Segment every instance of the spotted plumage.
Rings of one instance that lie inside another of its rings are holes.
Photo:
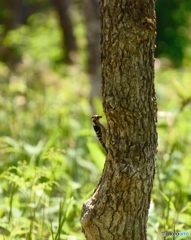
[[[92,117],[93,125],[94,129],[99,140],[103,147],[104,147],[106,151],[107,153],[106,140],[106,130],[104,126],[99,122],[99,119],[103,117],[98,115],[93,115]]]

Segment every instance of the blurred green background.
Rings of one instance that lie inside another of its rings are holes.
[[[105,153],[97,140],[92,128],[91,117],[92,113],[103,114],[101,98],[98,93],[91,95],[93,84],[91,78],[97,74],[100,62],[95,63],[96,70],[92,66],[92,54],[91,49],[96,47],[89,23],[97,24],[97,14],[92,18],[88,14],[88,9],[93,6],[93,11],[98,11],[97,4],[89,6],[87,1],[73,0],[54,0],[50,1],[36,0],[9,0],[0,2],[0,171],[0,239],[64,239],[79,240],[84,239],[79,222],[82,204],[92,193],[100,177],[105,158]],[[156,75],[155,80],[158,103],[158,122],[159,144],[156,164],[157,168],[154,185],[148,225],[148,239],[161,239],[161,231],[183,231],[191,233],[191,116],[191,86],[190,82],[191,74],[190,66],[191,52],[191,2],[172,0],[157,0],[156,7],[158,19],[157,26],[158,30],[156,45]],[[183,236],[178,239],[189,239]]]

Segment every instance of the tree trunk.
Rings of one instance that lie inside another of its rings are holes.
[[[57,11],[59,18],[60,26],[62,31],[63,39],[63,49],[65,53],[65,58],[66,62],[70,63],[74,63],[76,62],[77,54],[77,46],[75,37],[73,31],[73,27],[71,19],[71,14],[69,14],[69,11],[72,5],[72,0],[52,0],[53,3]]]
[[[85,15],[87,32],[88,50],[88,72],[90,80],[91,89],[90,94],[90,104],[92,111],[92,113],[95,113],[95,109],[94,102],[95,97],[101,97],[101,71],[100,50],[100,30],[101,32],[100,25],[99,3],[99,1],[97,0],[83,0],[84,4],[84,11]]]
[[[83,232],[88,240],[102,240],[115,239],[126,240],[131,239],[142,240],[147,239],[146,233],[148,213],[155,170],[155,159],[157,143],[156,120],[157,122],[157,110],[154,86],[154,65],[155,33],[156,20],[155,17],[155,0],[133,0],[119,1],[108,0],[106,1],[100,1],[101,17],[101,46],[103,105],[107,120],[107,139],[108,153],[101,179],[91,198],[85,202],[82,210],[81,223]]]
[[[6,45],[5,43],[5,39],[7,35],[10,30],[18,28],[21,25],[26,24],[27,18],[29,17],[30,13],[30,8],[28,4],[27,4],[22,0],[8,0],[6,1],[1,1],[0,12],[1,10],[0,16],[1,14],[0,23],[1,27],[2,27],[1,31],[0,44],[0,53],[1,51],[0,57],[0,61],[2,61],[9,65],[11,67],[13,66],[21,60],[21,56],[13,48]]]

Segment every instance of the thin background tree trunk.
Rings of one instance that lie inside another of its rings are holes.
[[[76,62],[77,52],[77,46],[75,37],[73,31],[73,27],[71,19],[71,14],[69,13],[71,6],[72,8],[73,1],[71,0],[52,0],[58,14],[60,25],[62,31],[63,39],[63,49],[65,53],[65,60],[69,63],[74,63]]]
[[[101,98],[101,70],[100,49],[100,21],[99,4],[99,0],[83,0],[84,4],[84,9],[86,24],[87,33],[88,49],[88,72],[90,80],[91,89],[90,94],[90,103],[92,111],[92,113],[95,113],[94,99],[97,97]]]
[[[91,198],[85,202],[82,211],[81,223],[83,231],[87,239],[96,240],[101,240],[115,239],[126,240],[130,239],[143,240],[147,238],[146,233],[148,213],[155,170],[155,159],[157,143],[156,120],[157,122],[157,110],[154,86],[154,65],[155,33],[156,20],[155,17],[155,0],[125,0],[108,0],[106,1],[100,1],[101,17],[101,46],[103,105],[107,120],[107,137],[108,153],[101,179]]]

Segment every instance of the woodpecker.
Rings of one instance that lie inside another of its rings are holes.
[[[94,129],[99,140],[103,147],[105,148],[106,152],[108,152],[106,146],[106,130],[104,126],[99,122],[99,119],[103,117],[98,115],[93,115],[92,117],[93,125]]]

